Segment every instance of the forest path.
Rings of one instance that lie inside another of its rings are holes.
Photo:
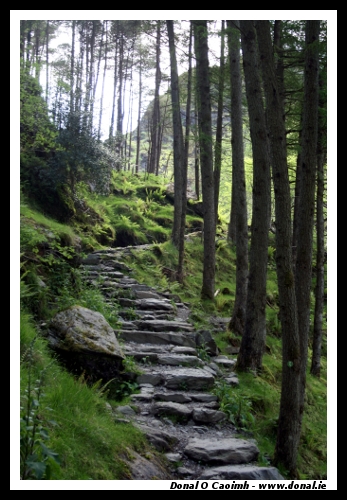
[[[82,265],[86,282],[100,288],[108,303],[114,304],[118,311],[120,327],[115,333],[125,355],[134,360],[137,370],[127,374],[129,382],[134,381],[139,385],[140,393],[131,395],[132,404],[112,410],[117,422],[131,422],[143,431],[152,445],[158,450],[165,453],[169,466],[170,479],[218,479],[253,480],[284,479],[275,467],[258,467],[259,450],[252,436],[246,437],[230,421],[226,413],[221,410],[219,401],[213,390],[216,384],[239,385],[239,380],[233,369],[236,362],[235,356],[221,356],[210,331],[197,331],[189,321],[189,304],[183,303],[173,294],[160,292],[154,288],[137,282],[131,275],[131,269],[122,261],[127,252],[148,250],[152,245],[144,245],[135,247],[117,248],[93,252],[84,259]],[[143,467],[136,466],[132,468],[133,479],[151,479]]]

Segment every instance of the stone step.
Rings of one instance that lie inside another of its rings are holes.
[[[197,437],[198,438],[191,438],[184,450],[185,455],[194,460],[211,465],[227,465],[244,464],[258,460],[259,450],[255,443],[251,441],[238,438],[233,438],[218,440],[220,441],[206,439]]]
[[[283,478],[276,467],[264,467],[253,465],[248,465],[242,464],[240,465],[225,465],[217,467],[205,469],[198,479],[210,480],[214,479],[229,480],[283,480]]]
[[[176,354],[183,354],[193,356],[198,356],[197,350],[193,347],[183,346],[179,346],[168,344],[164,344],[160,345],[156,344],[144,343],[144,344],[132,342],[126,342],[123,347],[123,352],[129,356],[133,355],[134,356],[140,353],[143,354],[153,353],[158,354],[165,354],[169,353]]]
[[[174,321],[175,317],[173,313],[169,313],[164,310],[159,310],[155,311],[151,310],[143,310],[127,308],[123,308],[118,311],[119,315],[123,317],[129,316],[133,315],[137,317],[137,319],[141,319],[147,321],[161,320],[168,321]],[[117,303],[116,299],[113,303]]]
[[[170,320],[138,320],[134,322],[139,330],[146,330],[158,332],[182,332],[180,333],[189,332],[194,332],[194,327],[188,323],[184,321],[174,320],[168,321]]]
[[[126,355],[133,357],[136,361],[141,362],[145,364],[154,364],[174,366],[192,367],[203,366],[204,362],[199,358],[195,356],[176,354],[161,354],[153,352],[148,352],[126,351]]]
[[[185,368],[177,366],[176,368],[169,368],[165,367],[159,370],[155,367],[151,370],[146,367],[144,367],[142,374],[137,377],[137,382],[139,385],[144,384],[150,384],[154,386],[162,385],[168,389],[173,390],[183,390],[208,391],[214,386],[215,377],[210,372],[204,369],[194,368]]]
[[[115,331],[118,340],[138,343],[163,344],[169,345],[172,344],[177,346],[194,347],[196,346],[194,335],[188,333],[170,332],[158,332],[143,330],[119,329],[121,330]]]

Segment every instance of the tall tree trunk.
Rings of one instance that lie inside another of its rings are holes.
[[[177,66],[173,25],[173,21],[166,21],[168,34],[171,66],[171,91],[172,111],[173,127],[174,175],[174,214],[173,227],[171,237],[173,244],[177,247],[179,247],[180,239],[180,232],[182,209],[183,183],[183,173],[184,149],[180,107],[179,94],[178,73]]]
[[[295,272],[297,253],[298,235],[299,223],[299,206],[301,183],[301,165],[302,161],[301,148],[297,155],[295,178],[294,204],[293,223],[293,229],[292,250],[293,260],[294,276]],[[299,143],[303,142],[302,141],[302,112],[301,115],[299,136]]]
[[[298,236],[295,282],[295,288],[297,304],[301,361],[300,372],[300,415],[302,420],[304,408],[304,401],[306,382],[306,373],[308,353],[308,344],[310,324],[310,304],[312,273],[312,260],[313,232],[317,150],[318,118],[318,93],[319,43],[320,21],[306,21],[305,38],[305,61],[304,84],[303,123],[301,150],[302,154],[301,171],[302,175],[299,204],[299,213]]]
[[[85,38],[85,21],[82,21],[79,31],[79,43],[80,47],[79,62],[76,85],[75,109],[79,114],[79,124],[82,125],[81,121],[82,115],[81,117],[82,101],[82,88],[83,76],[84,60]]]
[[[90,99],[89,108],[90,112],[88,129],[90,133],[92,133],[93,125],[94,104],[95,86],[94,78],[95,66],[95,44],[97,25],[97,21],[92,21],[92,32],[90,46],[90,60],[89,83],[89,101]]]
[[[275,455],[275,463],[283,465],[292,477],[297,477],[297,455],[300,437],[300,375],[301,363],[299,343],[299,337],[291,245],[292,241],[291,214],[291,201],[286,150],[286,135],[283,109],[275,69],[269,21],[257,21],[256,25],[263,75],[272,158],[272,170],[275,194],[276,235],[276,261],[282,334],[282,377],[280,409]]]
[[[229,325],[230,330],[240,335],[243,335],[245,320],[248,279],[248,225],[245,178],[243,140],[242,99],[241,69],[240,62],[240,40],[239,23],[236,21],[227,21],[228,30],[228,39],[230,70],[231,94],[232,158],[232,168],[233,176],[232,181],[234,186],[233,197],[235,204],[236,228],[236,292],[233,313]]]
[[[157,21],[157,27],[156,50],[156,66],[155,87],[155,91],[153,107],[152,124],[152,135],[151,133],[152,140],[150,162],[148,173],[155,173],[158,165],[160,152],[159,152],[160,120],[159,88],[160,88],[161,77],[160,62],[160,41],[161,37],[160,30],[160,21]]]
[[[45,97],[46,105],[48,105],[48,101],[49,83],[49,21],[47,21],[46,24],[46,84]]]
[[[195,123],[194,132],[194,139],[195,145],[194,149],[195,157],[194,165],[195,179],[195,191],[197,200],[201,199],[200,198],[200,178],[199,149],[198,126],[197,100],[195,103],[194,118],[194,125]]]
[[[129,133],[129,140],[128,159],[128,171],[130,171],[131,157],[131,153],[132,133],[132,122],[133,102],[133,97],[132,78],[132,71],[131,74],[131,78],[130,97],[130,104],[129,108],[130,122],[129,129],[128,127]]]
[[[76,22],[74,19],[72,22],[72,33],[71,50],[71,54],[70,75],[70,116],[73,114],[74,110],[74,86],[75,66],[74,68],[75,62],[75,26]]]
[[[32,30],[32,22],[29,22],[29,24],[27,32],[27,41],[26,46],[27,50],[26,51],[26,62],[25,66],[29,74],[31,66],[30,61],[30,50],[31,46]]]
[[[215,154],[214,177],[214,185],[215,209],[216,225],[218,221],[219,190],[220,188],[221,161],[222,155],[222,137],[223,115],[223,107],[224,85],[224,73],[225,69],[224,58],[224,37],[225,21],[221,20],[221,46],[219,74],[218,93],[217,118],[216,129]]]
[[[118,68],[118,27],[117,28],[117,32],[115,36],[115,43],[114,64],[114,75],[113,94],[112,107],[111,120],[109,132],[109,139],[113,138],[114,128],[115,119],[116,99],[116,92],[118,81],[117,82]],[[117,25],[118,26],[119,21],[116,21]]]
[[[202,188],[204,228],[203,280],[201,294],[201,299],[214,300],[215,280],[215,235],[216,229],[215,218],[213,160],[212,137],[211,112],[210,84],[209,73],[207,21],[192,21],[194,28],[197,80],[198,98],[199,134]]]
[[[276,74],[280,93],[280,97],[283,109],[284,109],[285,101],[284,72],[283,54],[282,41],[282,21],[276,20],[274,24],[274,51],[276,58],[275,65],[276,63]]]
[[[137,136],[136,153],[135,170],[137,174],[139,172],[140,154],[140,150],[141,128],[141,116],[142,94],[142,62],[141,55],[140,53],[139,74],[139,94],[138,109],[137,130]]]
[[[326,159],[324,144],[324,140],[326,132],[321,120],[319,120],[318,131],[317,166],[317,195],[316,212],[317,234],[316,274],[315,302],[312,351],[312,359],[310,373],[316,377],[320,377],[321,361],[322,332],[324,299],[324,267],[325,261],[324,214],[323,210],[324,206],[324,166]],[[320,108],[326,107],[326,102],[320,101]],[[320,86],[321,89],[321,81]]]
[[[93,79],[93,95],[92,102],[95,103],[96,91],[98,85],[100,72],[101,62],[104,44],[105,28],[104,21],[102,24],[102,29],[99,47],[98,56],[98,60],[97,64],[96,73]],[[96,32],[100,30],[100,25],[96,25]]]
[[[181,283],[183,283],[184,271],[184,242],[186,218],[187,200],[187,182],[188,164],[189,144],[189,140],[191,120],[191,95],[192,73],[192,66],[191,62],[192,58],[192,24],[190,23],[189,45],[188,54],[188,71],[187,92],[186,115],[185,141],[184,148],[184,153],[182,177],[183,186],[182,187],[182,206],[180,230],[179,245],[179,253],[177,275],[177,280]]]
[[[125,59],[124,76],[123,81],[122,102],[122,122],[123,122],[122,126],[123,128],[124,121],[125,103],[126,91],[126,87],[128,79],[128,73],[129,57],[130,49],[128,49],[127,54],[126,61]],[[127,129],[126,127],[126,132],[122,134],[122,140],[120,144],[120,154],[121,158],[124,158],[123,167],[124,165],[124,170],[126,170],[126,148],[127,150],[126,139]]]
[[[98,131],[98,140],[102,139],[101,138],[101,131],[102,119],[103,111],[104,91],[105,87],[106,71],[107,67],[108,47],[108,21],[105,21],[105,30],[106,36],[105,41],[104,62],[103,76],[102,85],[101,95],[100,106],[99,120]]]
[[[253,21],[240,21],[243,61],[251,136],[253,156],[253,202],[250,253],[249,257],[250,265],[248,283],[245,327],[237,362],[237,368],[244,371],[250,370],[255,371],[260,371],[262,367],[262,359],[265,347],[266,329],[266,292],[270,198],[270,190],[271,186],[269,149],[265,113],[263,104],[259,58],[257,49],[256,34]]]
[[[124,35],[121,31],[119,42],[119,56],[118,79],[118,90],[117,113],[117,121],[116,134],[115,149],[117,154],[119,158],[116,165],[116,170],[120,171],[122,167],[121,158],[121,153],[123,137],[123,116],[124,118],[123,109],[123,69],[124,47]]]
[[[89,28],[89,24],[86,20],[85,37],[85,82],[84,105],[84,111],[82,121],[82,126],[83,130],[87,130],[88,120],[88,113],[90,101],[90,89],[89,84],[90,80],[89,71],[90,73],[89,59],[90,41]]]
[[[40,21],[36,21],[37,25],[36,25],[34,33],[35,35],[35,49],[34,60],[35,66],[34,64],[35,72],[35,76],[34,76],[37,81],[39,81],[40,73],[41,60],[40,51],[40,42],[41,34],[40,25]]]

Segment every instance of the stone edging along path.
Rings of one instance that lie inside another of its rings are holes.
[[[131,422],[143,431],[152,445],[158,450],[165,453],[170,465],[170,479],[191,479],[280,480],[284,479],[275,467],[259,467],[256,463],[259,451],[255,441],[238,437],[238,431],[230,422],[224,412],[220,411],[217,397],[210,392],[216,381],[224,379],[231,387],[240,384],[233,370],[236,359],[218,355],[218,350],[209,332],[199,332],[188,322],[189,314],[188,304],[182,303],[173,295],[162,293],[131,278],[131,269],[121,262],[124,252],[139,251],[144,247],[127,247],[97,251],[87,256],[83,261],[84,279],[99,286],[108,302],[118,304],[121,328],[115,332],[125,355],[133,357],[142,373],[135,376],[141,392],[131,396],[132,406],[118,407],[114,417],[120,422]],[[199,349],[207,346],[210,354],[208,361],[203,361],[199,356]],[[134,478],[142,479],[140,470]]]

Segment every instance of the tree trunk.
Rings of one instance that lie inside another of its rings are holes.
[[[48,101],[49,83],[49,50],[48,52],[49,44],[49,21],[47,21],[46,26],[46,86],[45,97],[46,105],[48,105]],[[72,56],[73,58],[73,53]]]
[[[89,122],[88,127],[89,133],[92,133],[93,127],[94,101],[95,87],[95,83],[94,81],[95,77],[94,72],[95,74],[95,44],[97,25],[97,21],[92,21],[92,32],[90,46],[90,60],[89,83],[88,85],[89,89]]]
[[[203,281],[201,293],[201,298],[214,300],[215,278],[215,235],[216,229],[214,207],[214,187],[213,164],[212,136],[210,87],[209,74],[207,21],[199,21],[192,21],[194,29],[197,81],[198,97],[199,135],[202,188],[204,227],[204,246],[203,269]]]
[[[199,154],[199,150],[198,129],[198,120],[197,105],[197,101],[195,104],[194,118],[194,122],[195,126],[194,129],[194,138],[195,146],[194,150],[195,156],[194,166],[195,178],[195,191],[197,200],[201,199],[200,198],[200,173]]]
[[[270,163],[268,137],[262,95],[261,80],[255,30],[253,21],[240,21],[243,61],[251,136],[253,156],[253,202],[251,234],[251,242],[249,259],[250,263],[248,283],[245,327],[237,362],[237,368],[243,371],[260,371],[262,367],[262,359],[265,347],[266,329],[266,289],[268,250],[269,216],[270,210]]]
[[[324,299],[324,268],[325,260],[324,215],[323,211],[324,203],[324,164],[326,160],[323,143],[325,133],[323,131],[323,126],[320,122],[318,131],[319,137],[317,156],[317,203],[316,207],[317,233],[316,277],[315,302],[313,336],[312,355],[312,359],[310,373],[316,377],[320,377],[321,361],[322,330]],[[325,107],[326,103],[322,101],[320,108]]]
[[[174,245],[178,248],[180,243],[180,232],[182,209],[183,183],[183,172],[184,150],[183,137],[181,119],[179,95],[178,75],[173,25],[173,21],[166,21],[169,41],[170,58],[171,66],[171,93],[172,109],[173,131],[174,171],[174,216],[172,233],[171,238]]]
[[[115,36],[116,40],[115,39],[114,67],[114,77],[113,92],[112,107],[111,120],[109,132],[109,139],[113,138],[114,130],[115,117],[116,101],[116,92],[118,81],[117,82],[118,76],[118,31]]]
[[[227,21],[227,25],[229,30],[228,35],[229,58],[230,66],[231,100],[232,151],[233,193],[233,199],[235,204],[236,228],[236,292],[233,313],[229,325],[230,330],[239,335],[243,335],[245,319],[248,279],[248,228],[244,161],[243,138],[242,101],[241,71],[240,60],[240,40],[239,23],[236,21]]]
[[[218,221],[219,190],[220,188],[221,159],[222,155],[222,136],[223,114],[223,106],[224,84],[224,73],[225,69],[224,58],[224,35],[225,23],[223,19],[221,22],[221,49],[219,73],[218,94],[217,116],[216,129],[215,154],[214,177],[214,187],[215,205],[215,209],[216,225]]]
[[[132,78],[132,70],[131,73],[131,78],[130,97],[130,104],[129,108],[130,122],[129,129],[128,127],[129,133],[129,140],[128,159],[128,171],[130,171],[131,167],[131,155],[132,135],[132,119],[133,101],[133,97]]]
[[[117,171],[121,170],[122,166],[120,158],[121,158],[121,151],[123,136],[123,111],[122,107],[123,101],[122,94],[123,96],[123,69],[124,47],[124,35],[121,31],[119,41],[119,55],[118,78],[118,89],[117,112],[117,124],[116,128],[115,149],[117,155],[119,159],[116,163],[116,167]]]
[[[187,182],[188,164],[189,142],[191,119],[191,95],[192,73],[192,24],[190,23],[189,45],[188,54],[188,71],[187,92],[186,115],[185,141],[184,148],[184,154],[182,178],[183,183],[182,190],[182,204],[181,219],[179,245],[179,254],[177,274],[177,281],[183,284],[184,268],[184,242],[186,218],[187,200]]]
[[[286,150],[286,135],[283,110],[279,92],[274,63],[269,21],[257,21],[256,24],[265,92],[272,158],[273,162],[272,167],[275,195],[276,237],[276,261],[282,333],[282,379],[280,409],[275,455],[275,464],[282,464],[292,477],[297,477],[297,455],[300,437],[300,373],[301,363],[294,277],[293,272],[291,244],[292,240],[291,219],[291,201]]]
[[[102,121],[103,109],[104,93],[106,74],[107,65],[108,47],[108,21],[105,21],[105,29],[106,37],[105,41],[104,62],[103,76],[102,85],[101,95],[100,106],[99,120],[98,131],[98,138],[100,141],[101,137],[101,129]]]
[[[75,70],[74,66],[75,60],[75,25],[76,21],[74,19],[72,22],[72,35],[71,50],[71,54],[70,75],[70,115],[72,115],[74,111],[74,74]]]
[[[76,86],[75,105],[75,109],[79,114],[79,125],[81,125],[81,121],[82,115],[81,117],[82,101],[82,85],[83,79],[84,57],[84,50],[85,46],[84,39],[85,21],[82,21],[79,31],[79,43],[80,47],[79,62],[77,76]]]
[[[155,87],[155,91],[153,107],[152,124],[152,132],[151,134],[152,140],[150,162],[148,170],[148,173],[154,173],[157,171],[157,167],[159,160],[160,153],[159,148],[160,126],[160,114],[159,95],[159,91],[161,79],[160,60],[160,40],[161,36],[160,31],[160,21],[157,21],[157,27],[156,50],[156,66]]]
[[[141,55],[140,53],[139,75],[139,95],[138,110],[137,131],[136,157],[135,166],[135,170],[137,174],[139,172],[140,154],[140,150],[141,128],[141,120],[142,88],[142,62]]]
[[[326,256],[325,251],[325,238],[324,205],[325,181],[324,166],[326,163],[326,144],[327,128],[325,119],[323,114],[319,114],[318,125],[317,167],[317,211],[316,215],[317,221],[317,244],[316,267],[316,278],[315,303],[312,354],[311,374],[320,377],[321,360],[322,328],[323,319],[325,271],[324,268]],[[319,109],[326,111],[327,104],[326,97],[326,60],[321,71],[321,75],[319,79],[320,98],[319,99]]]
[[[297,304],[300,344],[301,363],[300,370],[300,415],[302,420],[304,408],[304,401],[306,382],[306,373],[308,353],[308,343],[310,324],[310,305],[312,270],[312,257],[314,210],[316,175],[318,120],[318,85],[319,43],[320,21],[306,21],[305,38],[305,61],[304,86],[303,123],[301,149],[302,156],[301,167],[301,184],[299,204],[299,213],[297,253],[295,280],[295,288]]]

